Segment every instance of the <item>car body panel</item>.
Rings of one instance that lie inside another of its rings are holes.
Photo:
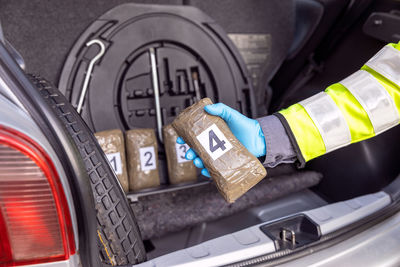
[[[69,260],[53,262],[38,264],[28,265],[24,265],[27,267],[73,267],[82,266],[80,262],[79,255],[75,255],[77,254],[73,255],[68,259]]]
[[[366,266],[372,267],[395,266],[400,266],[400,213],[396,213],[395,215],[384,221],[348,239],[333,246],[315,253],[281,265],[280,266],[310,266],[317,267],[315,266],[334,267],[339,266],[343,267]]]

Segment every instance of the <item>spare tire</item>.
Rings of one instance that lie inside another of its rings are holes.
[[[45,100],[69,132],[80,153],[90,180],[97,214],[97,230],[99,251],[99,255],[103,263],[113,265],[121,265],[136,264],[146,260],[146,254],[138,226],[134,215],[129,205],[121,186],[106,157],[89,128],[62,93],[48,82],[38,76],[31,75],[29,78],[39,91]]]

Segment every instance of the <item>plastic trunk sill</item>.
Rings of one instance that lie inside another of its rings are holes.
[[[292,250],[284,250],[273,253],[260,256],[250,259],[226,265],[227,266],[248,266],[256,264],[263,264],[263,266],[273,266],[294,260],[311,254],[337,244],[379,223],[384,221],[396,213],[400,211],[400,174],[396,179],[382,190],[384,192],[390,196],[391,200],[391,204],[359,220],[325,235],[321,236],[320,240],[305,246]]]

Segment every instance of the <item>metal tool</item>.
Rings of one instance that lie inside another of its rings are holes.
[[[80,95],[77,107],[77,111],[80,115],[82,108],[83,104],[86,94],[91,76],[93,69],[95,63],[104,55],[105,51],[105,45],[99,40],[97,38],[86,43],[87,48],[88,47],[94,44],[95,44],[99,45],[100,49],[99,53],[94,57],[90,60],[86,73],[84,81]]]
[[[150,48],[149,51],[151,67],[152,78],[152,82],[154,91],[154,98],[155,102],[156,118],[157,122],[158,136],[161,143],[163,143],[162,128],[163,124],[162,121],[162,117],[160,105],[159,85],[158,82],[158,72],[156,62],[155,48]]]
[[[199,82],[198,72],[194,71],[193,73],[192,71],[192,76],[193,82],[195,93],[195,99],[196,101],[200,101],[201,97],[200,91]]]
[[[290,229],[283,229],[285,228],[281,229],[281,239],[284,241],[290,241],[294,247],[296,244],[296,235],[294,231]]]

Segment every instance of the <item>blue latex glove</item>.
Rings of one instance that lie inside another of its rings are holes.
[[[211,115],[218,116],[222,118],[227,124],[232,132],[235,136],[246,148],[250,152],[257,157],[266,156],[266,147],[265,138],[260,125],[258,121],[253,119],[248,118],[242,114],[235,110],[229,107],[222,103],[216,103],[218,104],[209,105],[204,107],[205,111]],[[202,169],[201,173],[205,176],[210,177],[208,170],[204,166],[203,161],[199,158],[197,154],[193,149],[189,149],[184,157],[189,160],[193,160],[195,166]],[[184,140],[179,136],[176,143],[184,144]]]

